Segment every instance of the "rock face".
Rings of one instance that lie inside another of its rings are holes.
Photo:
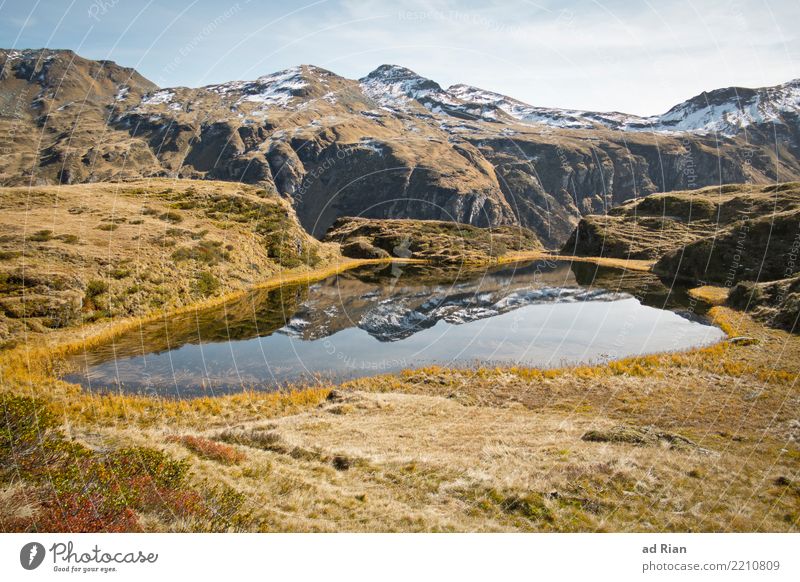
[[[373,258],[390,257],[422,259],[438,263],[483,263],[512,252],[539,250],[543,248],[534,233],[522,227],[508,226],[480,228],[469,225],[442,221],[424,221],[404,219],[388,219],[380,220],[347,217],[338,219],[323,240],[340,244],[344,255],[354,258]]]
[[[725,89],[700,95],[657,117],[541,108],[473,87],[458,85],[446,89],[402,67],[385,64],[357,82],[306,64],[255,79],[194,88],[159,89],[134,71],[107,61],[89,61],[65,50],[0,51],[0,180],[3,184],[74,183],[159,176],[242,181],[279,193],[291,202],[305,230],[321,238],[338,217],[403,218],[455,221],[476,226],[520,225],[530,229],[548,246],[561,246],[583,215],[602,213],[632,197],[715,184],[800,179],[800,133],[798,121],[798,81],[766,89]]]

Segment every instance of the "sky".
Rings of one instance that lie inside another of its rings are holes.
[[[632,113],[642,115],[658,114],[704,90],[730,86],[766,87],[800,77],[800,0],[655,0],[635,1],[415,0],[307,0],[278,2],[271,0],[0,0],[0,48],[68,48],[87,58],[112,60],[134,68],[160,86],[197,86],[239,79],[251,79],[299,64],[314,64],[349,78],[361,78],[383,63],[403,65],[446,86],[462,82],[502,93],[534,105]]]

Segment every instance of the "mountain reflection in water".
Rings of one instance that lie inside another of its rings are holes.
[[[171,316],[151,323],[74,359],[75,372],[67,377],[92,389],[138,392],[181,397],[219,394],[247,389],[274,389],[285,383],[343,379],[434,364],[456,366],[512,364],[546,366],[600,361],[648,352],[681,349],[711,343],[724,337],[721,331],[700,321],[696,306],[691,316],[681,312],[690,304],[682,290],[670,290],[652,274],[601,268],[591,264],[540,261],[476,271],[453,270],[397,264],[355,269],[310,285],[289,285],[270,290],[257,290],[213,309]]]

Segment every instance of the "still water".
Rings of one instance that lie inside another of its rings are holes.
[[[541,367],[600,362],[633,355],[681,350],[722,340],[725,333],[703,320],[703,306],[691,303],[682,289],[670,289],[651,274],[604,268],[585,263],[539,261],[471,272],[395,264],[353,270],[310,285],[291,285],[268,291],[256,291],[216,308],[182,315],[147,324],[105,345],[74,358],[70,379],[91,390],[132,392],[171,397],[215,395],[250,389],[274,389],[291,382],[334,381],[437,364],[442,366],[517,365]]]

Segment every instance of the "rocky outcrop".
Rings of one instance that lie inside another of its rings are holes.
[[[660,268],[662,273],[680,274],[697,279],[702,278],[696,268],[689,266],[678,268],[681,251],[697,243],[692,254],[698,257],[704,240],[721,239],[718,250],[725,246],[722,240],[738,227],[754,228],[752,239],[761,231],[761,220],[777,223],[778,232],[790,236],[783,226],[790,229],[792,217],[782,215],[800,209],[800,183],[787,183],[775,186],[758,187],[745,185],[734,185],[658,194],[628,201],[610,210],[607,214],[585,216],[579,223],[561,250],[567,254],[645,259],[664,259]]]
[[[442,221],[428,221],[401,219],[380,220],[347,217],[338,219],[323,241],[339,243],[345,256],[356,258],[371,258],[388,257],[421,259],[437,263],[483,263],[492,261],[503,255],[513,252],[538,250],[543,248],[533,232],[520,227],[511,226],[487,228],[480,228],[469,225]]]
[[[763,283],[756,283],[749,281],[738,282],[731,290],[728,297],[728,304],[733,307],[747,311],[768,325],[797,332],[800,321],[800,275],[789,278]]]
[[[605,430],[589,430],[581,437],[583,441],[606,443],[622,443],[640,446],[659,446],[664,445],[670,449],[685,450],[695,450],[705,453],[710,452],[700,448],[696,443],[681,435],[661,430],[653,426],[640,427],[624,425],[618,425]]]
[[[739,221],[725,228],[714,236],[708,236],[679,248],[668,251],[654,266],[654,271],[659,274],[708,283],[720,284],[729,287],[740,281],[772,281],[792,274],[800,268],[796,263],[800,241],[800,209]]]
[[[732,288],[728,302],[738,308],[752,310],[756,316],[778,327],[793,329],[797,323],[798,291],[797,274],[800,270],[800,182],[760,187],[739,185],[654,195],[628,202],[601,216],[588,216],[582,219],[562,250],[568,254],[625,258],[657,259],[652,271],[668,280],[701,285],[707,284]]]

